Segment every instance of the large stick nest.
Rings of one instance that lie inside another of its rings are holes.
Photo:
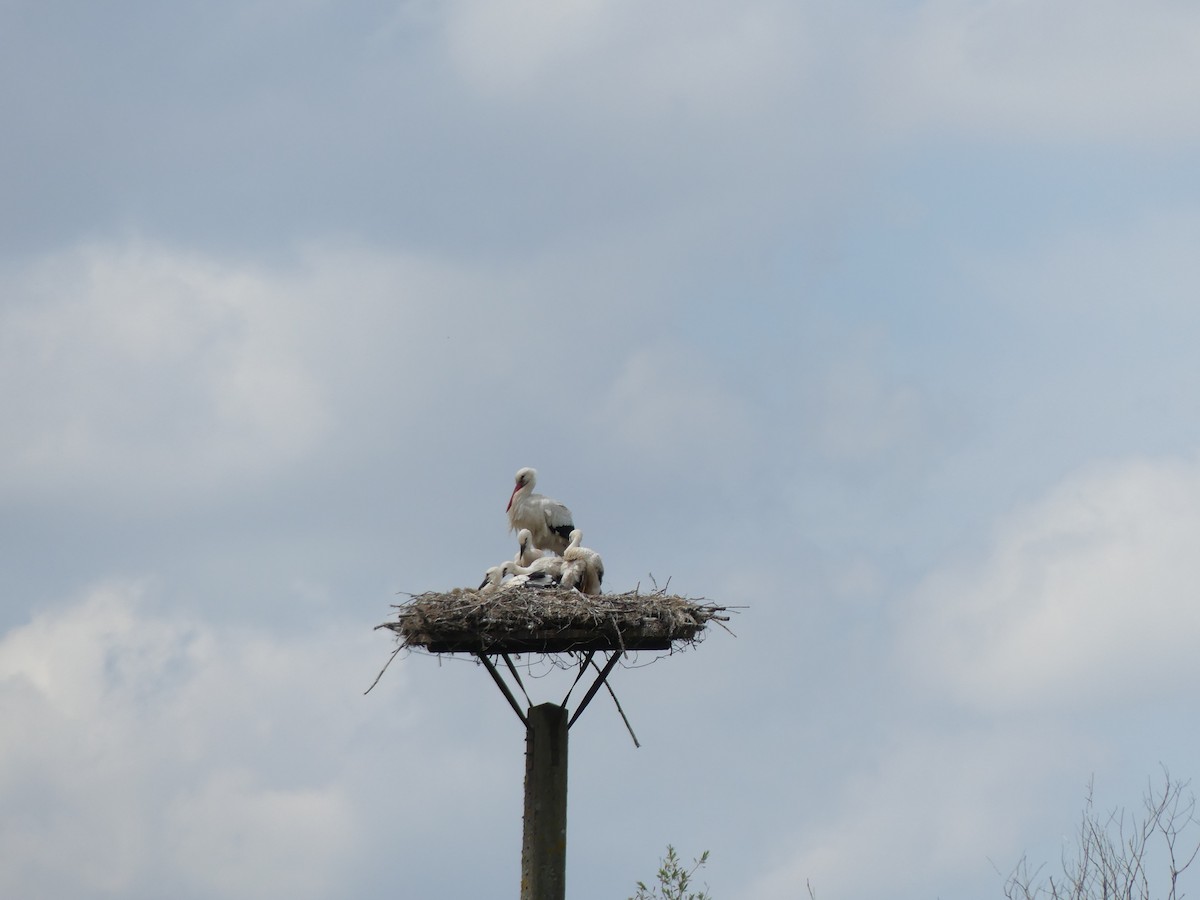
[[[708,621],[726,622],[726,607],[656,591],[652,593],[630,592],[589,596],[572,589],[522,587],[486,593],[462,588],[445,593],[423,593],[396,607],[396,618],[377,627],[393,629],[404,648],[419,647],[433,653],[471,652],[476,653],[552,653],[595,650],[666,650],[700,641]]]

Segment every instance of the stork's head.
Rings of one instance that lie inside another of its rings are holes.
[[[531,491],[533,486],[536,482],[536,470],[529,467],[525,467],[517,471],[515,478],[515,485],[506,510],[510,510],[517,493],[524,489]]]

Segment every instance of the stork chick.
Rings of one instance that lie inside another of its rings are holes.
[[[604,570],[602,558],[596,551],[581,546],[582,534],[581,530],[575,529],[570,532],[568,545],[563,553],[563,558],[572,564],[578,563],[582,564],[583,571],[579,578],[578,588],[582,593],[591,595],[600,594]]]
[[[518,533],[519,549],[513,560],[522,566],[529,566],[536,560],[545,556],[547,552],[534,545],[530,529],[522,528]]]

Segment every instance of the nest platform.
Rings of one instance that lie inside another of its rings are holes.
[[[584,595],[577,591],[552,588],[518,588],[487,593],[461,588],[444,593],[423,593],[396,607],[395,619],[378,626],[395,631],[403,647],[424,649],[431,653],[503,654],[667,650],[699,642],[709,621],[727,622],[726,607],[655,591]]]

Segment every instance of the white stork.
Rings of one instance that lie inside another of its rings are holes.
[[[534,546],[560,554],[567,548],[570,533],[574,528],[572,515],[569,509],[558,501],[533,492],[536,481],[536,470],[527,467],[519,470],[515,477],[515,485],[507,508],[510,530],[515,531],[526,528],[530,530]]]
[[[522,528],[518,533],[519,549],[513,560],[521,565],[527,566],[546,555],[546,551],[540,549],[533,544],[531,531],[527,528]]]
[[[586,575],[586,566],[581,560],[572,560],[566,562],[559,584],[563,590],[578,589]]]
[[[567,561],[558,556],[546,556],[533,561],[528,567],[512,561],[506,562],[502,567],[505,574],[517,576],[527,576],[533,581],[550,581],[557,583],[561,580],[563,573],[567,566]]]
[[[565,562],[559,557],[545,557],[535,561],[530,567],[523,566],[513,561],[508,561],[501,565],[501,577],[512,576],[507,581],[500,585],[499,590],[505,591],[525,586],[546,588],[558,583]]]
[[[568,546],[563,552],[563,558],[573,565],[582,564],[582,572],[579,577],[578,588],[582,593],[592,595],[599,594],[604,573],[604,568],[602,559],[596,551],[581,546],[582,532],[577,529],[570,531],[570,540]]]
[[[497,590],[500,586],[505,573],[503,565],[490,567],[486,571],[483,580],[477,590],[482,594],[489,594]]]

